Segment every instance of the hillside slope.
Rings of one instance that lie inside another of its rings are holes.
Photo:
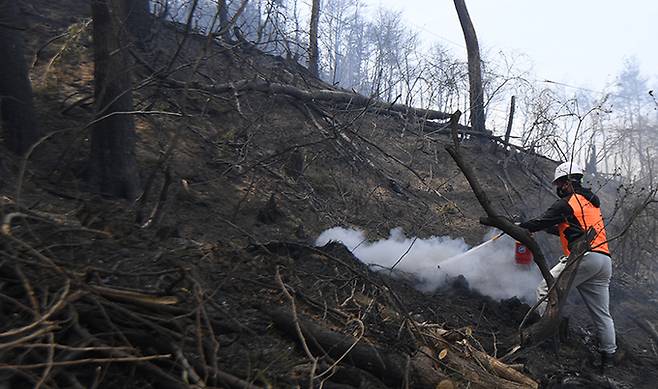
[[[315,374],[314,385],[330,388],[377,387],[432,387],[444,379],[459,387],[490,387],[504,382],[475,356],[481,351],[500,358],[511,350],[516,329],[528,307],[514,299],[499,302],[475,292],[459,278],[433,293],[420,293],[412,276],[373,271],[338,243],[314,248],[315,239],[328,228],[339,226],[363,229],[371,240],[387,238],[392,228],[401,227],[411,237],[447,236],[464,239],[470,246],[481,242],[488,230],[477,221],[484,214],[462,175],[443,147],[452,141],[437,123],[375,107],[302,100],[287,95],[244,90],[212,95],[205,87],[243,80],[266,80],[309,90],[334,88],[310,77],[301,66],[244,45],[208,44],[204,37],[192,36],[168,73],[155,76],[153,71],[168,63],[183,34],[173,25],[159,25],[147,52],[135,51],[134,77],[136,110],[160,113],[136,115],[140,174],[147,191],[135,204],[99,197],[86,187],[87,126],[93,119],[93,69],[87,1],[33,1],[24,4],[30,27],[27,35],[39,123],[53,135],[35,150],[24,172],[22,162],[3,151],[0,161],[0,196],[4,221],[2,242],[2,316],[10,319],[1,326],[0,343],[9,351],[0,357],[0,378],[13,387],[165,387],[309,387],[309,378]],[[547,387],[651,387],[658,381],[657,356],[637,321],[657,322],[655,303],[635,303],[652,298],[621,277],[615,286],[619,329],[629,356],[621,367],[602,379],[588,359],[596,342],[580,304],[570,338],[557,353],[548,345],[517,352],[505,359]],[[544,185],[556,163],[538,156],[506,151],[495,143],[464,140],[462,148],[496,207],[509,215],[534,215],[554,198]],[[326,332],[327,344],[307,325],[304,332],[296,325],[310,321]],[[335,339],[352,340],[360,347],[347,348]],[[552,252],[557,247],[542,236]]]

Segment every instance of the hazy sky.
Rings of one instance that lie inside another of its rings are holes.
[[[610,83],[622,68],[625,57],[635,56],[639,61],[643,73],[651,79],[650,85],[653,89],[658,81],[658,0],[465,0],[479,39],[481,51],[493,54],[501,50],[509,54],[527,54],[534,66],[534,71],[538,79],[547,79],[593,89],[600,90]],[[424,41],[439,41],[456,53],[465,53],[463,36],[452,0],[368,0],[369,4],[402,11],[409,26],[420,33]]]

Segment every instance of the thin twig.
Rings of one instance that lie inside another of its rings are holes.
[[[73,366],[85,364],[106,363],[142,362],[160,359],[168,359],[172,357],[172,354],[157,354],[143,357],[127,357],[105,358],[91,358],[69,361],[57,361],[50,363],[39,363],[18,365],[0,364],[0,370],[19,370],[41,368],[46,367],[50,365],[54,367],[65,366]]]
[[[354,319],[349,322],[345,325],[347,326],[352,323],[356,323],[359,327],[359,333],[356,338],[352,345],[330,366],[323,372],[315,376],[316,379],[319,378],[332,371],[332,369],[338,365],[352,350],[359,342],[363,338],[365,331],[365,325],[360,319]]]
[[[275,276],[275,280],[282,290],[284,294],[291,304],[291,309],[296,332],[304,350],[306,354],[311,360],[313,364],[310,374],[310,379],[309,388],[313,389],[314,385],[313,384],[315,378],[315,371],[317,367],[318,358],[313,355],[310,350],[308,346],[305,338],[302,331],[297,313],[295,301],[293,296],[289,293],[285,284],[284,284],[280,274],[279,268],[277,265]]]

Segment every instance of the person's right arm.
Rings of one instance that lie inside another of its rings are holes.
[[[519,226],[533,232],[545,230],[547,233],[557,234],[557,225],[566,220],[568,215],[572,211],[566,199],[559,199],[554,203],[539,217],[520,223]]]

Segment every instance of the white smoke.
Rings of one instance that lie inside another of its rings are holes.
[[[384,269],[390,268],[404,255],[401,261],[396,265],[394,269],[413,274],[419,281],[418,288],[423,291],[430,292],[442,286],[448,281],[460,275],[464,276],[472,289],[496,299],[507,299],[515,296],[529,303],[535,301],[535,289],[542,278],[534,263],[528,266],[516,264],[514,259],[515,241],[506,235],[494,240],[489,240],[501,232],[496,230],[490,231],[484,238],[485,243],[469,251],[472,247],[466,244],[462,238],[455,239],[443,236],[433,236],[427,239],[413,238],[406,237],[401,228],[392,229],[388,239],[371,242],[367,240],[364,232],[360,230],[335,227],[323,232],[316,240],[316,246],[322,246],[331,241],[340,241],[362,262],[369,265],[377,265]]]

